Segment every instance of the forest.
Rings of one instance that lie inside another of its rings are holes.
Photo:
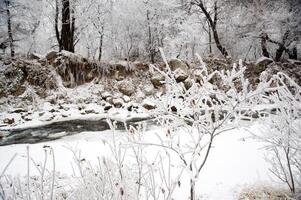
[[[301,200],[301,0],[0,0],[0,200],[96,200]]]
[[[160,60],[159,47],[163,48],[168,56],[192,61],[196,60],[195,53],[199,51],[201,55],[215,55],[236,59],[255,60],[262,56],[271,57],[277,61],[288,58],[295,59],[300,55],[300,18],[300,0],[229,0],[203,1],[197,0],[193,1],[187,0],[133,0],[129,1],[113,0],[38,0],[29,2],[25,0],[1,0],[1,30],[0,35],[1,49],[5,52],[10,52],[11,57],[16,54],[23,55],[34,53],[44,54],[51,49],[71,51],[95,60],[116,60],[125,59],[131,61],[139,60],[153,63]]]

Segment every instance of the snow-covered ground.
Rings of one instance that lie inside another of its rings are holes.
[[[196,186],[197,193],[203,199],[218,200],[222,199],[227,200],[236,199],[237,195],[242,188],[250,185],[254,185],[266,183],[271,184],[275,184],[268,172],[269,165],[264,158],[264,151],[262,144],[251,138],[250,132],[259,133],[260,125],[254,124],[250,126],[249,131],[236,129],[225,133],[216,138],[211,152],[208,161],[202,171]],[[110,158],[112,153],[107,144],[113,141],[113,135],[111,130],[99,132],[83,132],[79,134],[65,137],[58,140],[34,144],[31,144],[29,148],[30,155],[36,163],[43,162],[44,158],[44,152],[43,148],[45,145],[53,148],[55,155],[56,170],[67,175],[72,175],[74,166],[74,158],[69,148],[73,148],[81,151],[81,156],[92,163],[92,165],[97,165],[97,158],[102,156]],[[23,176],[27,175],[27,165],[26,150],[27,144],[17,144],[13,145],[5,146],[0,147],[0,173],[16,152],[17,156],[13,161],[5,173],[6,175]],[[177,199],[188,199],[189,189],[189,179],[188,175],[184,173],[181,188],[176,190],[174,197]],[[145,133],[146,137],[144,142],[153,142],[155,139],[155,134],[163,134],[163,129],[155,126],[148,129]],[[148,147],[145,156],[151,160],[160,148],[154,147]],[[116,131],[116,141],[125,141],[125,133],[122,131]],[[30,174],[38,174],[32,163],[30,170]],[[130,166],[132,161],[132,157],[127,157],[125,163]],[[178,161],[171,156],[176,165]],[[51,163],[49,163],[49,168],[51,168]]]

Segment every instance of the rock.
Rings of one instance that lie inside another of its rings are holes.
[[[266,67],[270,64],[274,62],[273,59],[265,57],[262,57],[258,59],[255,64],[257,67]]]
[[[9,65],[13,62],[9,59],[4,59],[3,64],[5,65]]]
[[[13,110],[12,113],[24,113],[28,111],[22,108],[17,108]]]
[[[113,77],[117,80],[124,80],[128,75],[132,73],[132,71],[135,67],[135,65],[133,63],[125,61],[120,61],[113,63],[109,63],[109,64],[113,70]]]
[[[37,53],[32,53],[28,56],[32,59],[34,59],[39,60],[44,58],[45,57]]]
[[[45,113],[42,117],[41,116],[39,120],[44,121],[49,121],[53,120],[55,116],[53,114],[49,113]],[[29,118],[27,118],[30,120],[33,120]]]
[[[125,103],[127,103],[131,101],[131,98],[128,96],[124,95],[122,98]]]
[[[13,118],[5,118],[3,121],[3,123],[7,124],[11,124],[15,123],[15,119]]]
[[[51,113],[58,112],[58,111],[52,108],[52,109],[48,111]]]
[[[136,96],[136,101],[137,103],[141,103],[145,98],[146,97],[144,93],[140,90],[138,90]]]
[[[193,80],[192,80],[189,78],[187,78],[184,82],[184,86],[186,89],[187,90],[191,88],[193,84]]]
[[[107,111],[111,109],[113,107],[111,105],[107,105],[104,107],[104,111]]]
[[[142,104],[142,105],[145,109],[150,110],[155,109],[157,107],[156,104],[151,101],[147,99],[145,99]]]
[[[88,114],[97,114],[99,112],[97,112],[93,109],[88,109],[90,110],[85,110],[85,113]]]
[[[114,106],[118,108],[123,107],[121,106],[125,103],[124,102],[122,98],[116,98],[115,100],[114,98],[112,102]]]
[[[189,69],[187,64],[181,60],[179,59],[171,59],[168,63],[172,71],[175,71],[176,69],[180,69],[186,73],[186,74],[188,73],[188,69]]]
[[[188,74],[186,72],[179,68],[177,68],[174,72],[174,76],[177,82],[181,82],[185,81],[188,77]]]
[[[134,84],[128,81],[122,81],[118,83],[118,88],[121,93],[125,95],[130,96],[134,93],[136,89],[134,85],[132,85]]]
[[[162,83],[166,80],[165,79],[164,75],[160,74],[162,73],[156,72],[152,75],[151,79],[151,83],[152,81],[153,86],[158,87],[162,86],[164,83]]]
[[[177,106],[172,106],[171,105],[170,110],[175,113],[178,111],[176,107]]]
[[[136,104],[131,104],[131,105],[127,107],[127,110],[131,112],[138,109],[140,107]]]
[[[153,85],[146,85],[143,89],[144,94],[147,96],[154,95],[155,91],[155,87],[154,89]]]
[[[53,50],[51,51],[46,54],[46,58],[48,61],[53,62],[58,56],[58,54],[59,52]]]
[[[113,97],[108,97],[107,99],[106,97],[106,102],[110,104],[113,104]]]
[[[135,61],[133,64],[134,64],[135,68],[135,69],[143,71],[145,71],[149,70],[149,65],[148,64]]]
[[[102,93],[101,92],[101,96],[105,101],[108,97],[112,97],[112,94],[106,91]]]
[[[195,70],[194,70],[192,74],[193,74],[193,77],[196,82],[199,83],[203,82],[202,76],[203,78],[202,70],[201,69],[197,69]]]

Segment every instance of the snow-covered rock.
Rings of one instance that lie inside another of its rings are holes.
[[[152,75],[151,80],[152,83],[155,87],[159,87],[163,85],[165,83],[162,83],[166,80],[165,79],[164,75],[160,74],[162,73],[156,72]]]
[[[184,85],[187,90],[191,88],[193,84],[193,80],[189,78],[188,78],[184,81]]]
[[[181,68],[177,68],[174,73],[174,76],[177,82],[181,82],[185,81],[188,77],[188,76],[187,72],[183,71]]]
[[[112,102],[114,106],[118,108],[123,107],[121,106],[125,103],[124,102],[122,98],[115,98],[117,99],[113,99]]]
[[[53,50],[49,51],[46,55],[46,59],[51,62],[52,61],[58,56],[58,52]]]
[[[29,55],[31,59],[35,59],[39,60],[44,58],[44,56],[40,54],[36,53],[32,53]]]
[[[112,94],[110,92],[106,91],[105,90],[102,94],[101,92],[101,97],[106,100],[108,97],[112,97]]]
[[[258,59],[255,63],[256,66],[260,66],[265,67],[274,62],[273,59],[266,57],[262,57]]]
[[[144,94],[147,96],[153,95],[155,93],[155,89],[153,85],[145,85],[145,87],[143,89]]]
[[[135,88],[134,84],[132,82],[128,81],[122,81],[118,83],[118,87],[119,91],[125,95],[130,96],[134,93],[136,89]]]
[[[125,95],[122,97],[122,98],[125,103],[127,103],[131,101],[131,98],[129,96]]]
[[[180,69],[186,73],[188,73],[188,69],[189,69],[186,63],[179,59],[171,59],[168,63],[172,71],[175,71],[176,69]]]
[[[155,109],[157,107],[155,103],[148,99],[145,99],[142,103],[142,105],[145,109],[150,110]]]

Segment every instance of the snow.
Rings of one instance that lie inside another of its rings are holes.
[[[272,63],[273,61],[273,59],[266,57],[262,56],[264,57],[260,57],[256,62],[255,65],[259,65],[261,63]]]
[[[274,184],[273,180],[268,174],[268,164],[264,158],[264,151],[262,148],[262,144],[251,138],[249,131],[258,133],[261,125],[253,124],[248,131],[244,130],[236,129],[225,133],[216,138],[213,148],[208,161],[200,175],[200,179],[197,183],[197,193],[204,199],[211,200],[230,199],[235,199],[237,194],[244,186],[265,183]],[[83,132],[79,134],[65,137],[54,141],[35,144],[30,145],[30,156],[38,163],[43,161],[43,145],[51,146],[54,150],[56,167],[57,171],[70,176],[73,172],[71,164],[73,160],[72,154],[68,148],[75,148],[81,151],[81,156],[93,164],[91,165],[96,165],[98,157],[111,157],[112,153],[108,147],[107,143],[113,140],[113,135],[111,130],[99,132]],[[27,171],[26,165],[26,144],[17,144],[13,145],[5,146],[0,147],[0,171],[2,171],[13,155],[17,152],[17,156],[6,172],[6,173],[14,176],[19,175],[26,175]],[[185,197],[189,191],[189,174],[184,174],[181,180],[183,180],[181,188],[175,192],[175,199],[186,199]],[[146,133],[145,142],[155,142],[156,138],[155,134],[162,134],[164,129],[157,127],[150,127]],[[158,151],[160,151],[158,147],[148,147],[145,156],[151,161]],[[117,141],[124,141],[126,135],[121,131],[116,131],[115,134]],[[38,174],[32,165],[30,174]],[[126,159],[126,164],[131,163],[133,158],[130,157]],[[176,161],[172,156],[172,161]]]

